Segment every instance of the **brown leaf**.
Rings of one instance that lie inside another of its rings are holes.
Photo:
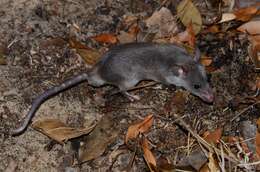
[[[111,114],[107,114],[105,115],[104,115],[95,128],[90,134],[85,137],[84,138],[83,144],[81,144],[79,152],[79,161],[82,163],[87,161],[92,160],[102,155],[106,149],[108,145],[110,145],[115,140],[119,133],[119,125],[115,124],[115,120],[114,120],[112,115]]]
[[[259,159],[260,157],[260,130],[259,132],[260,128],[260,117],[257,121],[257,129],[256,136],[255,140],[256,152],[258,156]]]
[[[75,39],[76,38],[70,38],[69,41],[70,48],[72,48],[76,49],[76,51],[82,58],[87,64],[92,65],[96,64],[99,60],[101,57],[101,53],[99,53],[99,51],[93,49],[88,47]]]
[[[7,64],[5,56],[6,55],[7,47],[3,46],[0,45],[0,65],[6,65]]]
[[[209,33],[216,33],[220,32],[220,26],[218,25],[213,25],[209,27],[205,30],[202,32]]]
[[[90,37],[98,42],[105,43],[107,43],[113,44],[117,43],[117,37],[115,35],[106,33],[101,34],[93,37]]]
[[[259,90],[260,88],[260,77],[257,77],[256,86]]]
[[[260,21],[250,21],[244,24],[238,28],[237,29],[237,30],[242,32],[251,34],[252,35],[256,35],[258,34],[259,36],[260,32]]]
[[[118,39],[120,43],[121,44],[134,42],[136,38],[135,35],[128,33],[124,31],[120,31],[119,36],[118,34]]]
[[[133,24],[128,30],[128,33],[136,37],[136,36],[140,30],[139,26],[137,24]]]
[[[147,163],[150,170],[150,171],[154,171],[152,170],[155,166],[156,168],[156,160],[149,147],[149,143],[147,139],[144,137],[142,140],[142,147],[144,154],[144,158],[146,162]]]
[[[254,16],[255,16],[258,10],[256,7],[252,6],[250,7],[244,8],[238,9],[238,10],[234,12],[235,17],[236,15],[236,20],[245,21],[243,22],[248,21]]]
[[[176,43],[180,44],[181,43],[185,43],[187,42],[189,46],[194,47],[195,45],[195,43],[196,39],[195,34],[193,30],[192,24],[189,24],[184,32],[182,32],[178,34],[174,37],[173,36],[170,40],[171,43]]]
[[[204,55],[204,57],[203,55],[200,59],[200,63],[205,66],[206,66],[206,67],[211,65],[212,63],[212,58]]]
[[[236,19],[236,18],[235,14],[231,13],[223,13],[221,19],[218,23],[221,23],[230,21]]]
[[[180,19],[185,26],[188,27],[188,26],[191,22],[195,35],[199,33],[201,29],[202,25],[202,20],[201,15],[198,9],[194,5],[191,0],[183,0],[178,4],[177,9],[177,14]]]
[[[160,156],[158,160],[157,158],[157,169],[158,167],[159,171],[164,172],[174,172],[175,167],[174,166],[168,159],[161,156]]]
[[[125,140],[125,143],[127,143],[129,139],[133,139],[137,137],[140,134],[138,133],[143,133],[147,131],[152,126],[153,120],[153,115],[149,115],[145,117],[143,121],[136,124],[130,126],[128,129]]]
[[[199,171],[200,172],[220,172],[220,167],[219,169],[218,163],[213,156],[212,152],[211,154],[210,152],[209,155],[208,162],[205,164],[204,165]]]
[[[260,35],[256,35],[258,36],[249,36],[249,38],[251,45],[250,44],[248,51],[249,49],[249,55],[254,63],[257,70],[258,69],[259,71],[260,67]]]
[[[49,38],[40,42],[40,45],[42,48],[46,48],[50,46],[61,47],[65,46],[67,44],[67,40],[66,42],[63,38],[57,37],[55,38]]]
[[[170,100],[165,103],[164,108],[164,112],[167,113],[173,112],[174,113],[183,113],[185,109],[184,108],[186,102],[187,94],[187,93],[183,91],[177,90],[174,94],[170,99]]]
[[[87,64],[93,65],[97,63],[101,57],[101,53],[100,55],[99,51],[92,49],[91,50],[85,49],[77,49],[77,52],[83,59]]]
[[[82,43],[78,41],[73,37],[72,36],[69,40],[69,44],[70,48],[75,48],[76,50],[79,49],[88,49],[86,50],[92,49],[88,47]]]
[[[216,130],[212,132],[208,132],[208,131],[203,134],[203,137],[205,140],[206,141],[209,143],[213,143],[215,144],[219,143],[219,141],[222,135],[222,130],[223,129],[220,128],[216,129]]]
[[[170,10],[164,7],[162,7],[159,11],[155,11],[152,15],[152,16],[145,20],[147,21],[145,21],[147,28],[148,26],[148,32],[151,33],[155,33],[155,37],[156,39],[161,38],[168,37],[176,33],[178,29],[174,18]]]
[[[62,122],[58,120],[54,119],[45,119],[43,120],[39,120],[33,123],[32,126],[35,129],[49,137],[54,140],[60,143],[64,143],[62,142],[73,138],[74,138],[87,134],[91,132],[95,126],[92,126],[88,128],[79,129],[70,127],[68,127]]]

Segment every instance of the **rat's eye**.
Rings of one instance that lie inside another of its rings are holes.
[[[201,85],[197,84],[196,84],[192,86],[195,88],[193,89],[197,89],[201,88]]]

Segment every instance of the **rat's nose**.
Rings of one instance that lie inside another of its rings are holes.
[[[213,92],[211,88],[207,88],[209,89],[204,90],[201,95],[202,99],[207,102],[210,103],[212,103],[214,101],[214,97]]]

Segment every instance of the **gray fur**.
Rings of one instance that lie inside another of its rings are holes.
[[[13,131],[13,135],[17,135],[23,133],[28,126],[37,110],[43,102],[52,96],[87,80],[90,85],[98,87],[107,84],[113,85],[119,88],[122,93],[134,98],[135,96],[129,94],[127,91],[135,86],[139,82],[143,80],[153,80],[168,85],[172,84],[183,87],[208,102],[213,102],[213,95],[210,87],[209,86],[204,68],[198,61],[200,55],[197,48],[195,60],[184,49],[171,44],[141,43],[131,43],[129,44],[120,45],[110,49],[107,53],[105,53],[101,59],[89,72],[78,75],[58,86],[51,88],[35,99],[30,110],[27,115],[21,127]],[[201,87],[198,89],[194,88],[196,85]]]

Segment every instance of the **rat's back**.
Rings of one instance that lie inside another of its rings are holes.
[[[172,44],[141,43],[131,43],[127,44],[123,44],[110,49],[103,57],[96,67],[98,71],[99,76],[106,82],[117,86],[126,80],[133,80],[133,82],[138,82],[142,80],[148,79],[158,81],[160,81],[167,69],[173,65],[179,63],[185,63],[192,60],[183,48],[178,47]]]

